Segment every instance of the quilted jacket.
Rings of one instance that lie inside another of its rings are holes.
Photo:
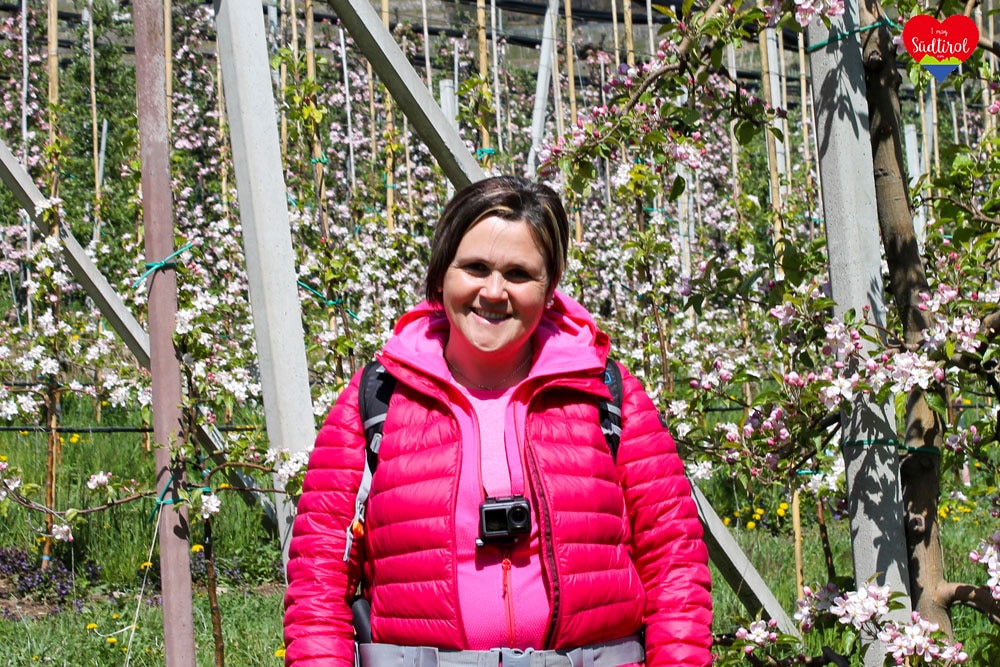
[[[672,440],[640,383],[623,368],[623,434],[615,462],[598,425],[597,397],[609,398],[600,376],[610,344],[581,306],[559,292],[533,337],[536,358],[529,377],[513,394],[525,422],[521,453],[529,496],[542,539],[542,565],[551,609],[544,648],[572,648],[620,638],[644,629],[648,665],[698,667],[710,665],[711,596],[706,547],[688,483]],[[328,416],[311,456],[293,529],[285,606],[286,666],[351,665],[354,657],[350,604],[363,577],[371,604],[374,641],[461,650],[464,640],[454,563],[455,506],[462,440],[452,408],[456,390],[448,386],[442,351],[448,328],[443,312],[425,303],[402,317],[379,359],[399,381],[391,402],[368,506],[365,537],[355,540],[345,563],[346,536],[364,466],[365,445],[358,407],[359,374],[354,377]]]

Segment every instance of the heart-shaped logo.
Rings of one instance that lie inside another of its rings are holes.
[[[942,21],[928,15],[917,15],[908,20],[904,26],[902,39],[905,47],[913,58],[941,82],[964,61],[970,57],[978,46],[979,32],[977,25],[971,18],[963,15],[951,16]]]

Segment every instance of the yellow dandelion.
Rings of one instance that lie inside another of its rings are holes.
[[[29,432],[26,430],[22,430],[18,432],[20,436],[21,435],[24,436],[28,435]],[[32,659],[38,659],[37,655],[36,657]]]
[[[6,456],[4,455],[0,455],[0,462],[5,462],[8,460]]]
[[[751,530],[756,528],[756,523],[753,521],[748,521],[746,525],[747,529],[751,529]]]
[[[90,623],[86,625],[86,630],[91,631],[89,630],[94,630],[98,627],[96,623]]]
[[[220,484],[218,488],[221,489],[226,489],[231,488],[230,484],[224,482]]]
[[[76,433],[75,433],[71,435],[70,440],[70,444],[75,444],[79,442],[80,440],[80,435]]]
[[[762,508],[756,507],[754,509],[754,513],[763,515],[764,514],[764,510]]]
[[[117,643],[117,639],[114,637],[110,637],[106,638],[107,645],[114,645]]]
[[[149,561],[145,561],[147,562],[143,562],[140,566],[140,569],[145,570],[147,570],[152,567],[153,563]]]
[[[112,619],[116,620],[119,618],[119,614],[118,613],[114,613],[112,616]]]
[[[779,509],[788,511],[789,507],[789,506],[787,502],[781,502],[779,505]]]
[[[729,517],[723,517],[722,521],[726,526],[730,525],[731,521]]]
[[[204,549],[203,545],[199,544],[193,544],[190,549],[192,553],[199,553],[203,551],[204,551]]]
[[[786,510],[782,508],[779,507],[776,511],[777,516],[782,517],[786,516]]]
[[[280,648],[276,650],[275,650],[274,654],[276,658],[284,658],[286,654],[286,649],[284,648]]]

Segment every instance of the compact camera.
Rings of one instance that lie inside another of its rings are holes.
[[[531,508],[527,499],[520,495],[508,497],[498,498],[486,498],[480,506],[480,536],[477,542],[477,546],[483,546],[488,543],[507,542],[516,541],[521,537],[529,534],[531,529]]]

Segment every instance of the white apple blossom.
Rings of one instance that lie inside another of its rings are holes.
[[[221,510],[221,500],[216,494],[209,493],[202,496],[201,503],[201,510],[200,512],[203,519],[207,519],[216,514]]]
[[[59,541],[72,542],[74,538],[73,537],[71,527],[65,524],[60,525],[54,525],[52,528],[52,533],[51,535],[52,539]]]
[[[95,490],[99,487],[106,487],[109,483],[113,473],[100,471],[97,474],[91,475],[87,483],[87,487],[92,490]]]

